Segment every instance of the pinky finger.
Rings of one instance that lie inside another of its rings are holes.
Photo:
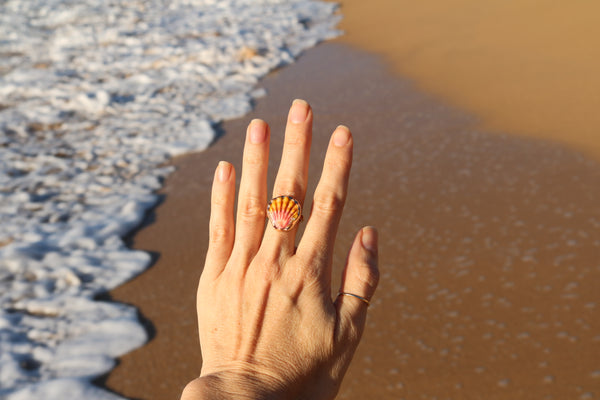
[[[215,278],[222,272],[231,254],[233,246],[235,232],[234,223],[235,177],[235,172],[233,167],[229,162],[221,161],[216,169],[212,188],[210,221],[209,226],[209,243],[203,275]]]
[[[377,238],[377,231],[371,227],[367,227],[359,231],[351,248],[346,266],[343,272],[342,283],[340,289],[340,294],[336,300],[336,305],[338,312],[338,321],[339,327],[338,332],[349,342],[345,345],[357,345],[365,326],[368,305],[375,291],[379,280]]]

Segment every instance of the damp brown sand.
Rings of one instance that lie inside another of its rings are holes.
[[[134,247],[156,253],[157,261],[147,272],[110,293],[114,299],[135,305],[150,323],[154,336],[146,346],[123,357],[105,383],[107,387],[130,398],[147,400],[177,398],[184,384],[198,375],[200,364],[194,306],[195,290],[206,250],[210,181],[218,160],[231,160],[239,172],[244,133],[248,121],[258,116],[272,124],[271,182],[278,164],[285,116],[293,97],[305,98],[313,105],[315,116],[310,193],[317,179],[329,133],[341,122],[351,127],[355,137],[355,154],[349,197],[335,250],[336,277],[354,233],[363,225],[376,225],[380,230],[382,280],[369,312],[368,329],[340,392],[340,399],[600,399],[600,203],[600,163],[554,143],[480,131],[475,119],[419,92],[410,82],[390,75],[378,59],[338,43],[327,43],[309,51],[296,62],[263,80],[269,96],[258,101],[251,115],[223,124],[223,136],[207,151],[174,160],[177,169],[163,187],[164,201],[150,217],[150,223],[134,236]]]
[[[538,0],[418,0],[342,0],[343,19],[341,27],[348,33],[341,40],[382,55],[389,61],[395,71],[418,82],[418,87],[478,116],[483,128],[554,140],[563,143],[600,159],[600,76],[600,25],[598,21],[600,3],[593,1],[566,2]]]

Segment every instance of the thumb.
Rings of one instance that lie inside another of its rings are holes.
[[[336,305],[338,312],[340,333],[356,345],[360,339],[365,325],[368,305],[375,291],[379,280],[378,259],[378,237],[377,230],[372,227],[365,227],[358,232],[350,250],[345,268],[343,272],[339,295],[336,300]]]

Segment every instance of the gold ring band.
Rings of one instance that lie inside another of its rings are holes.
[[[344,296],[348,296],[356,298],[360,300],[366,304],[368,306],[370,305],[370,301],[364,297],[356,295],[356,294],[345,292],[339,292],[337,296],[338,297],[343,295]]]
[[[266,213],[268,218],[272,225],[276,230],[287,231],[291,230],[296,224],[302,220],[302,209],[299,201],[291,196],[283,195],[271,199],[268,204]]]

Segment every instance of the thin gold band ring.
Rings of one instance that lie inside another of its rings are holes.
[[[344,296],[348,296],[356,298],[360,300],[366,304],[368,306],[370,305],[370,301],[367,299],[361,296],[356,295],[356,294],[345,292],[339,292],[337,296],[338,297],[343,295]]]

